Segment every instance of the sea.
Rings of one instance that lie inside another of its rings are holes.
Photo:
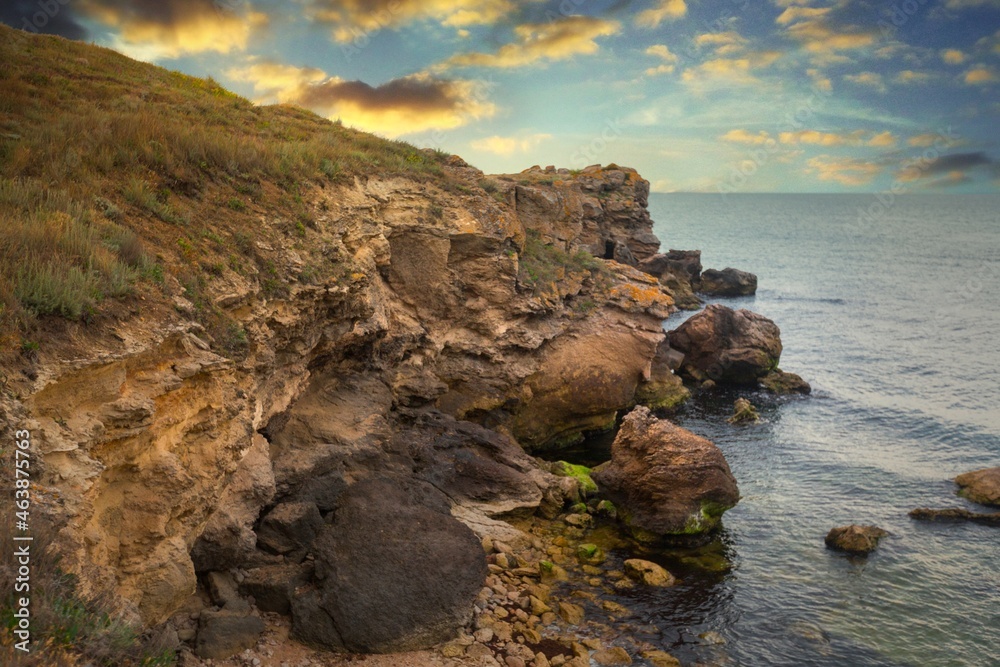
[[[960,507],[989,512],[957,496],[953,478],[965,471],[1000,465],[1000,195],[971,195],[721,194],[659,194],[650,197],[650,211],[663,249],[701,249],[705,268],[733,267],[755,273],[760,281],[756,296],[711,300],[763,314],[779,324],[783,345],[780,368],[800,374],[813,385],[812,396],[777,399],[751,390],[699,395],[670,418],[721,447],[739,484],[743,500],[726,514],[718,548],[731,565],[728,571],[712,572],[664,556],[660,559],[682,582],[673,588],[622,592],[619,601],[638,614],[635,635],[677,656],[685,665],[953,667],[1000,666],[1000,529],[976,524],[920,523],[907,517],[913,507]],[[869,558],[857,558],[825,549],[824,537],[832,527],[853,523],[877,525],[891,533]],[[734,426],[725,422],[736,396],[747,395],[761,411],[760,424]],[[589,442],[589,464],[608,458],[606,439]],[[664,324],[672,329],[693,313],[678,313]]]

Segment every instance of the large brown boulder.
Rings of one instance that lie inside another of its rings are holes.
[[[670,346],[684,353],[685,357],[678,372],[683,376],[698,381],[710,379],[719,384],[751,385],[777,368],[782,348],[779,327],[768,318],[744,309],[735,310],[719,304],[711,304],[669,333]]]
[[[959,495],[979,504],[991,506],[1000,507],[1000,466],[965,473],[955,478],[955,482],[960,488]]]
[[[757,275],[732,268],[726,268],[722,270],[708,269],[701,274],[699,289],[703,294],[714,296],[746,296],[755,294],[757,287]]]
[[[472,617],[473,605],[488,572],[481,542],[472,531],[451,516],[448,498],[430,484],[403,477],[370,478],[350,486],[338,499],[333,525],[327,526],[313,544],[318,587],[309,599],[292,600],[293,626],[298,636],[334,650],[367,653],[387,653],[423,649],[452,638]]]
[[[734,506],[740,500],[737,484],[721,451],[711,442],[665,420],[657,419],[647,408],[639,406],[626,416],[612,447],[612,459],[592,475],[602,494],[614,502],[620,518],[634,537],[643,542],[674,541],[697,541],[718,527],[724,511]]]

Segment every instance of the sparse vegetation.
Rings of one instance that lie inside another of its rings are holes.
[[[111,50],[0,27],[0,222],[4,231],[0,254],[0,356],[16,354],[21,340],[52,317],[87,322],[96,316],[121,316],[128,308],[113,305],[133,295],[155,298],[168,275],[189,271],[194,266],[230,268],[250,277],[268,260],[251,239],[257,221],[246,215],[253,203],[277,218],[292,220],[290,231],[300,236],[316,225],[303,194],[323,184],[373,176],[403,175],[420,180],[443,180],[442,163],[451,156],[353,130],[298,108],[281,105],[260,107],[224,89],[211,79],[200,79],[129,59]],[[296,277],[260,271],[259,278],[268,295],[283,295]],[[212,220],[211,244],[204,242],[193,224]],[[143,248],[162,253],[157,261],[150,260]]]
[[[0,546],[0,664],[16,667],[73,667],[84,664],[105,667],[170,667],[176,663],[175,653],[121,619],[117,613],[110,596],[85,598],[78,593],[75,577],[62,571],[57,556],[43,545],[57,544],[55,533],[36,512],[32,512],[33,547],[31,551],[31,652],[26,654],[15,649],[13,630],[18,622],[14,616],[15,576],[13,565],[16,561],[13,551],[16,543],[6,538]],[[13,502],[5,502],[0,509],[0,522],[4,535],[14,535]],[[14,486],[10,474],[3,474],[7,488]],[[12,461],[3,460],[7,471],[13,470]],[[0,452],[5,459],[10,455]]]
[[[608,271],[603,262],[583,249],[571,254],[551,244],[545,243],[534,230],[529,230],[523,250],[520,255],[519,272],[519,282],[537,293],[546,289],[554,283],[562,279],[569,273],[589,273],[603,276]]]

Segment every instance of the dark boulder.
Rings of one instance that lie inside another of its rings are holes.
[[[254,646],[265,630],[265,624],[261,618],[247,614],[225,610],[203,610],[200,616],[195,651],[198,656],[204,659],[225,659]]]
[[[448,499],[430,484],[404,477],[386,477],[363,480],[348,488],[339,499],[333,524],[325,527],[313,545],[319,589],[312,598],[292,600],[293,623],[298,636],[331,649],[367,653],[399,652],[426,648],[450,639],[471,619],[473,605],[488,572],[481,543],[471,530],[450,516]]]
[[[722,453],[713,443],[667,421],[658,419],[645,407],[639,406],[626,416],[612,447],[612,459],[592,474],[602,494],[614,503],[619,518],[635,538],[644,542],[698,542],[719,526],[723,512],[736,504],[740,498],[737,484]]]
[[[760,379],[776,369],[782,349],[779,327],[768,318],[744,309],[736,310],[713,303],[669,333],[669,346],[684,353],[685,357],[679,371],[682,376],[697,381],[711,380],[720,384],[755,385]]]
[[[279,504],[264,516],[257,530],[258,545],[268,551],[279,554],[284,554],[305,549],[310,544],[324,524],[316,504],[311,502],[285,502]]]
[[[825,538],[825,542],[828,548],[858,555],[867,554],[876,549],[881,538],[888,536],[888,532],[876,526],[849,525],[831,529]]]
[[[703,294],[713,296],[746,296],[755,294],[757,287],[757,276],[751,273],[742,271],[732,268],[726,268],[722,270],[708,269],[701,273],[699,290]]]
[[[778,395],[803,394],[807,395],[811,393],[811,385],[798,375],[794,373],[785,372],[779,369],[776,369],[763,377],[760,381],[760,386],[771,393]]]
[[[238,587],[242,594],[254,598],[257,608],[263,611],[289,615],[291,607],[290,603],[297,588],[308,583],[313,569],[311,563],[296,564],[292,563],[266,566],[250,570]]]

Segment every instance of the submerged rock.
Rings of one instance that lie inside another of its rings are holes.
[[[1000,466],[992,468],[983,469],[965,473],[955,478],[955,483],[961,487],[958,493],[970,501],[987,506],[1000,507]]]
[[[870,525],[852,525],[837,527],[830,530],[825,539],[827,547],[833,549],[847,552],[853,554],[866,554],[876,549],[880,540],[890,533],[876,526]]]
[[[748,422],[755,423],[760,421],[760,417],[756,409],[748,399],[740,397],[734,403],[734,414],[726,420],[732,424],[743,423]]]
[[[719,304],[711,304],[669,333],[669,346],[684,353],[685,357],[678,372],[683,376],[699,382],[708,379],[720,384],[752,385],[777,368],[782,349],[779,327],[768,318],[744,309],[735,310]]]
[[[640,559],[629,559],[624,562],[625,572],[630,578],[647,586],[656,587],[672,586],[676,583],[676,579],[664,568],[653,562]]]
[[[761,387],[774,394],[778,395],[801,394],[811,394],[811,385],[797,374],[785,372],[779,369],[775,369],[760,380]]]
[[[447,497],[428,483],[403,478],[375,478],[355,483],[339,499],[333,524],[325,528],[313,545],[319,590],[313,604],[292,604],[293,620],[298,635],[339,651],[386,653],[422,649],[453,638],[472,617],[473,605],[487,575],[487,566],[481,542],[471,530],[450,516]],[[332,627],[336,633],[326,632],[324,627]],[[317,621],[316,615],[329,617]]]
[[[637,540],[653,543],[662,539],[686,541],[697,540],[718,527],[723,512],[736,504],[740,498],[737,484],[722,453],[713,443],[667,421],[658,419],[646,408],[639,406],[627,415],[613,444],[612,459],[592,475],[601,492],[614,502],[620,519]]]
[[[992,526],[1000,526],[1000,513],[979,513],[959,508],[936,509],[928,508],[918,508],[909,512],[909,517],[916,520],[954,522],[965,521]]]
[[[722,270],[708,269],[701,274],[699,291],[706,295],[717,296],[745,296],[755,294],[757,287],[757,275],[732,268],[726,268]]]

